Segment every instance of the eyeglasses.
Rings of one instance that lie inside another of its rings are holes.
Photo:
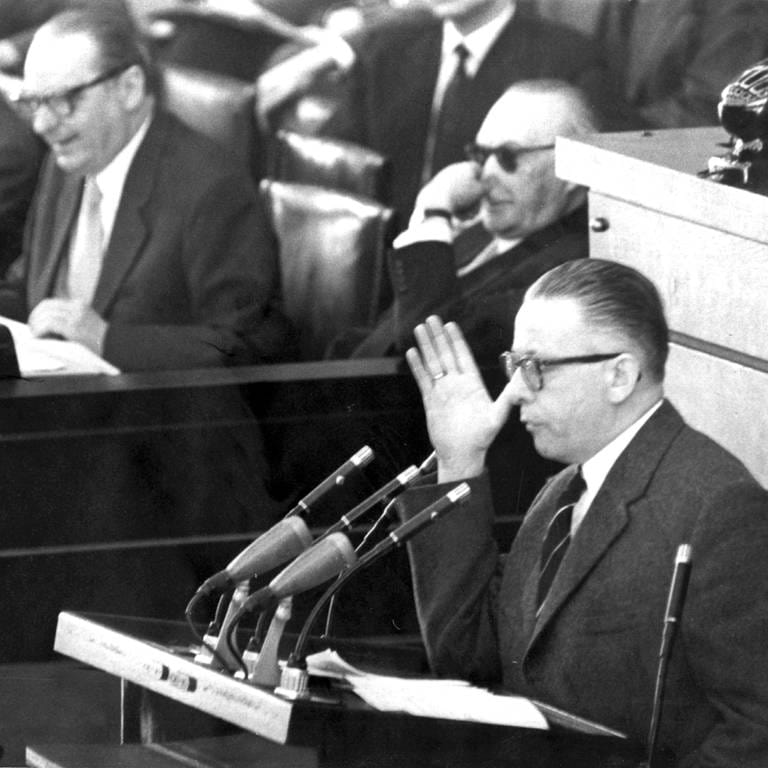
[[[41,106],[45,106],[59,118],[69,117],[74,111],[77,105],[78,98],[85,90],[112,79],[132,65],[133,64],[121,64],[86,82],[68,89],[43,95],[20,95],[12,101],[13,105],[18,113],[26,120],[32,120]]]
[[[519,354],[509,350],[500,354],[500,363],[509,380],[511,380],[516,370],[520,369],[523,380],[530,390],[536,392],[542,390],[544,385],[543,372],[545,368],[562,365],[595,363],[605,361],[616,357],[622,354],[621,352],[547,359],[539,359],[532,355]]]
[[[506,172],[511,173],[517,170],[519,156],[525,154],[554,148],[554,144],[523,147],[512,144],[505,144],[495,147],[486,147],[473,142],[466,145],[464,149],[466,158],[471,161],[483,167],[491,155],[495,156],[501,168]]]

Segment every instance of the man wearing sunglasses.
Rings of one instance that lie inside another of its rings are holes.
[[[466,161],[448,166],[421,190],[409,228],[395,242],[396,248],[390,255],[390,272],[395,302],[352,355],[370,357],[403,352],[412,342],[412,328],[433,313],[460,323],[476,356],[484,363],[497,358],[499,348],[511,337],[515,316],[525,289],[540,275],[563,261],[588,255],[584,189],[555,177],[554,144],[556,135],[577,136],[597,131],[595,116],[579,90],[560,80],[523,81],[510,87],[492,107],[478,131],[475,142],[466,147]],[[467,228],[467,216],[477,223]]]
[[[529,288],[518,315],[511,349],[501,357],[509,382],[495,401],[490,398],[458,326],[432,317],[414,331],[418,345],[406,354],[423,397],[430,436],[438,457],[437,485],[413,489],[399,503],[406,518],[461,479],[470,481],[470,502],[409,546],[419,617],[431,664],[437,673],[489,682],[610,726],[647,747],[661,635],[673,565],[680,544],[692,547],[690,581],[667,671],[664,704],[659,723],[657,765],[757,768],[768,764],[768,558],[768,496],[738,460],[706,436],[688,427],[663,392],[669,335],[661,301],[654,285],[637,271],[617,263],[588,258],[565,263],[546,273]],[[530,507],[508,554],[500,558],[493,536],[493,515],[485,463],[489,446],[515,406],[539,453],[569,466],[547,483]]]
[[[276,299],[276,261],[251,179],[213,142],[187,128],[161,107],[158,77],[129,13],[114,3],[59,13],[36,32],[26,57],[22,91],[15,106],[51,149],[40,178],[22,255],[12,267],[0,292],[0,314],[27,321],[35,335],[61,337],[82,343],[122,370],[187,368],[255,362],[275,355],[283,344],[282,323],[274,307]]]

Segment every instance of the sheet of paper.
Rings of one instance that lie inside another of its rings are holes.
[[[104,374],[113,375],[121,373],[118,369],[79,343],[67,341],[34,337],[26,324],[0,316],[0,324],[7,326],[13,338],[20,370],[22,376],[39,376],[81,374]]]
[[[547,721],[537,707],[529,700],[523,697],[494,694],[486,690],[470,685],[467,681],[442,679],[406,678],[366,673],[349,664],[334,651],[328,649],[307,657],[307,663],[310,674],[332,677],[346,681],[359,696],[372,706],[383,711],[401,711],[412,715],[542,729],[548,729]]]

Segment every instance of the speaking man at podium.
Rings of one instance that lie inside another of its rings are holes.
[[[470,480],[471,500],[427,536],[409,543],[418,616],[434,672],[493,683],[618,729],[641,742],[648,741],[665,608],[677,546],[687,542],[694,552],[687,597],[669,661],[656,750],[679,767],[756,767],[768,764],[768,495],[734,456],[686,424],[663,392],[668,330],[661,301],[653,284],[635,270],[612,262],[590,259],[567,262],[549,271],[530,286],[516,320],[513,347],[501,357],[510,381],[495,401],[489,397],[458,326],[431,317],[415,330],[418,346],[406,354],[423,397],[429,431],[438,459],[437,485],[410,489],[399,501],[402,516],[408,517],[442,491],[442,483]],[[507,556],[500,557],[492,535],[493,512],[484,464],[488,447],[515,405],[540,454],[570,465],[546,484],[532,504]]]

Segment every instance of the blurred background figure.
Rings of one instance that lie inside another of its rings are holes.
[[[29,125],[19,118],[4,97],[0,93],[0,277],[4,274],[9,265],[20,254],[25,219],[31,201],[44,151],[43,143],[36,137]]]
[[[532,0],[535,10],[541,18],[565,24],[592,38],[601,49],[614,79],[614,86],[624,99],[627,125],[642,124],[652,127],[680,127],[717,124],[717,105],[722,89],[747,66],[768,55],[768,4],[762,0]]]

